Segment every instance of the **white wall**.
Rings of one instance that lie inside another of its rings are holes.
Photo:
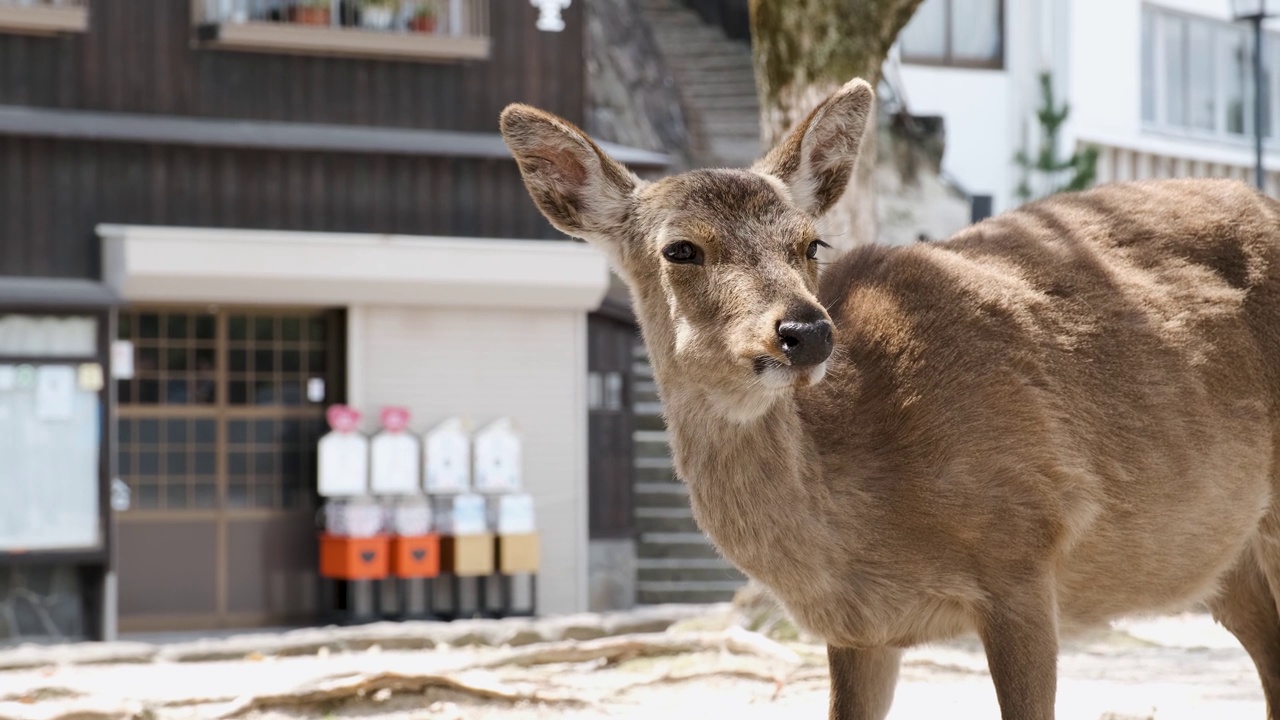
[[[579,612],[587,608],[587,550],[586,317],[584,312],[565,310],[496,310],[390,306],[356,306],[349,309],[350,402],[375,421],[379,409],[386,404],[403,405],[411,410],[413,430],[423,431],[440,420],[456,415],[468,418],[477,426],[503,415],[512,417],[523,436],[525,488],[534,496],[542,543],[542,570],[539,580],[539,613]]]
[[[1141,132],[1142,63],[1141,2],[1134,0],[1076,0],[1071,5],[1071,71],[1069,99],[1072,111],[1069,121],[1069,141],[1080,135],[1135,137]]]
[[[1040,101],[1038,74],[1044,70],[1052,71],[1057,102],[1070,102],[1071,114],[1061,136],[1060,155],[1071,153],[1080,141],[1173,158],[1236,166],[1251,165],[1249,140],[1201,140],[1145,130],[1141,122],[1142,60],[1142,0],[1005,0],[1005,68],[997,71],[941,68],[902,64],[901,73],[910,110],[918,114],[940,114],[946,118],[947,144],[942,168],[971,193],[993,193],[997,212],[1018,204],[1013,192],[1021,174],[1012,161],[1013,153],[1029,144],[1036,146],[1039,127],[1034,115]],[[1230,20],[1230,0],[1150,0],[1151,4],[1223,20]],[[1268,166],[1280,170],[1280,151],[1271,150]],[[1279,19],[1268,24],[1271,30],[1280,29]]]
[[[903,64],[901,74],[910,110],[915,115],[940,115],[945,118],[946,144],[942,165],[943,172],[951,176],[970,194],[992,194],[997,212],[1010,206],[1014,181],[1012,174],[1012,157],[1016,150],[1007,110],[1010,104],[1008,75],[1002,71],[942,68]]]

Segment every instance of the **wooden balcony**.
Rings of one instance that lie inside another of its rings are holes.
[[[53,35],[64,33],[84,32],[88,25],[88,15],[87,0],[0,0],[0,32],[10,32],[26,34]]]
[[[428,61],[482,60],[489,57],[488,0],[202,0],[197,11],[197,36],[202,45],[231,50]]]

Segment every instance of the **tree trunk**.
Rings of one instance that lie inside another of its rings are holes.
[[[854,77],[862,77],[875,87],[880,79],[880,68],[891,46],[922,0],[750,0],[754,68],[761,109],[761,128],[764,147],[772,147],[794,124],[805,117],[821,100]],[[874,177],[876,162],[876,128],[872,122],[861,147],[860,161],[845,193],[823,221],[824,239],[841,250],[875,241],[877,225]]]
[[[861,77],[877,87],[881,66],[902,28],[906,25],[922,0],[750,0],[753,64],[761,110],[761,128],[764,147],[771,148],[824,98],[854,77]],[[877,153],[877,136],[874,113],[860,150],[860,161],[843,196],[822,220],[823,239],[839,251],[877,240],[876,191],[874,181]],[[776,612],[782,612],[766,589],[753,580],[735,597],[736,603],[761,605],[757,612],[768,613],[763,608],[772,604]]]

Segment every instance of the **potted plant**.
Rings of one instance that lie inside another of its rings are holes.
[[[428,2],[416,8],[410,20],[409,25],[411,31],[422,33],[435,33],[437,22],[437,9],[433,3]]]
[[[361,12],[361,25],[373,29],[386,30],[391,28],[395,15],[397,0],[363,0],[360,6]]]
[[[306,25],[327,26],[331,24],[331,0],[298,0],[288,8],[288,18],[291,23]]]

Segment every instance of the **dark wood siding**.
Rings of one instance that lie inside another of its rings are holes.
[[[289,153],[0,137],[0,275],[100,278],[100,243],[93,232],[97,223],[118,223],[341,232],[361,232],[526,238],[559,238],[526,196],[514,161],[325,153]]]
[[[588,316],[588,357],[589,383],[599,383],[600,400],[589,408],[588,430],[589,438],[588,464],[589,474],[589,538],[594,539],[629,539],[635,536],[633,489],[634,428],[632,380],[631,368],[636,332],[635,325],[600,313],[594,313]],[[612,374],[621,380],[617,393],[610,400],[605,377]]]
[[[491,0],[492,55],[488,60],[459,63],[313,57],[206,49],[196,46],[188,0],[92,0],[88,33],[56,38],[0,34],[0,104],[210,117],[496,132],[498,114],[509,101],[531,102],[580,123],[584,112],[583,2],[574,3],[565,11],[566,31],[554,33],[536,30],[537,9],[528,2]]]

